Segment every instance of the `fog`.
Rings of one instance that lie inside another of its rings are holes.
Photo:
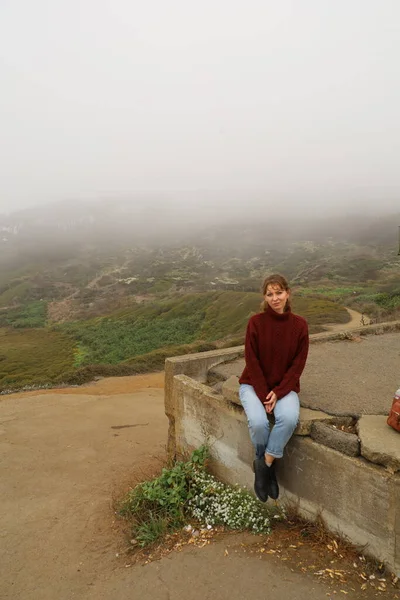
[[[165,193],[165,202],[192,203],[193,210],[202,210],[202,195],[234,210],[242,204],[276,212],[290,208],[303,214],[308,210],[320,213],[348,210],[399,210],[400,86],[398,71],[400,51],[400,3],[396,0],[278,0],[205,0],[193,3],[187,0],[57,0],[1,0],[0,9],[0,212],[8,212],[53,202],[107,201],[117,197],[136,203],[142,192]]]

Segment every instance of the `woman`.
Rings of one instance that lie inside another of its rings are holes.
[[[298,421],[300,406],[298,394],[300,390],[299,381],[307,359],[309,343],[308,327],[305,319],[291,312],[290,301],[290,290],[286,280],[282,275],[274,274],[265,279],[263,286],[264,303],[263,312],[250,318],[246,332],[245,351],[246,366],[239,380],[240,386],[239,395],[247,417],[250,436],[255,449],[256,457],[254,461],[255,482],[254,487],[257,496],[263,503],[270,497],[274,499],[278,498],[279,489],[275,473],[275,459],[282,457],[284,449],[295,429]],[[268,417],[273,413],[275,422],[272,428]]]

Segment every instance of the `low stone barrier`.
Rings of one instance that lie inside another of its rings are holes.
[[[300,514],[311,519],[321,516],[328,527],[356,544],[366,546],[365,551],[388,565],[396,574],[400,576],[400,435],[386,427],[384,416],[374,416],[372,424],[376,429],[376,435],[366,435],[365,442],[359,436],[372,431],[367,422],[372,416],[361,417],[355,434],[345,433],[344,438],[340,426],[351,426],[353,420],[334,416],[319,411],[301,408],[299,428],[285,449],[285,457],[278,462],[277,472],[281,488],[280,501],[294,503]],[[234,360],[243,355],[242,347],[166,359],[165,410],[170,422],[168,448],[169,458],[183,458],[206,441],[210,446],[211,455],[210,468],[221,480],[233,484],[237,483],[253,490],[253,450],[249,437],[246,418],[237,396],[238,382],[234,376],[222,383],[222,394],[207,385],[207,372],[219,363]],[[383,427],[391,439],[392,449],[385,453],[379,443]],[[340,445],[335,449],[335,427],[340,439]],[[329,426],[329,435],[323,436],[323,429]]]

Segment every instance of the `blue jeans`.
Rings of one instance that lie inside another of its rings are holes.
[[[250,437],[256,452],[256,458],[262,458],[266,453],[276,458],[281,458],[286,445],[293,433],[298,423],[300,407],[299,398],[296,392],[291,392],[276,402],[274,410],[275,424],[271,428],[264,406],[259,399],[254,390],[253,386],[246,384],[241,384],[239,390],[239,396],[247,417],[249,429]]]

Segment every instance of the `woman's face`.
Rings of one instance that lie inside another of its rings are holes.
[[[290,294],[289,292],[283,289],[278,285],[271,284],[267,286],[267,290],[264,299],[273,310],[278,313],[283,314],[285,306]]]

